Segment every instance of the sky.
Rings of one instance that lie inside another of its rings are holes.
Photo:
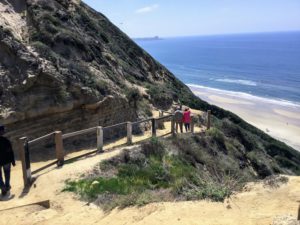
[[[89,5],[106,16],[123,31],[132,38],[157,36],[164,37],[187,36],[204,35],[225,34],[240,33],[267,32],[300,30],[300,0],[82,0]]]

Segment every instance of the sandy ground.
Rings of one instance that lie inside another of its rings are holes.
[[[202,99],[210,103],[231,111],[235,113],[248,122],[264,131],[270,135],[286,143],[296,149],[300,151],[300,106],[292,103],[281,101],[271,100],[243,94],[237,94],[233,92],[229,92],[210,88],[190,86],[191,90]]]
[[[121,225],[128,224],[144,224],[148,225],[159,224],[171,225],[176,224],[195,224],[212,225],[217,224],[244,225],[253,224],[267,225],[271,224],[274,218],[283,215],[290,215],[296,219],[297,211],[300,201],[300,177],[289,177],[289,182],[275,189],[263,187],[263,183],[249,183],[243,192],[234,195],[223,203],[217,203],[206,201],[157,203],[138,208],[136,207],[120,210],[116,209],[109,213],[105,213],[99,208],[93,204],[88,204],[80,200],[74,193],[62,192],[67,179],[78,179],[83,174],[91,172],[93,168],[101,161],[109,158],[119,153],[123,149],[119,148],[109,149],[115,146],[126,142],[125,138],[120,140],[105,146],[105,153],[101,154],[95,154],[74,162],[65,164],[61,169],[53,166],[37,174],[35,184],[28,190],[23,190],[21,167],[20,162],[17,162],[17,166],[12,169],[12,189],[10,197],[0,198],[0,225],[5,225],[18,224],[22,225],[47,224],[51,225],[56,224],[72,224],[76,225],[85,224]],[[50,200],[51,207],[47,209],[37,205],[30,206],[11,209],[12,208],[45,200]],[[162,135],[170,131],[170,123],[165,124],[166,129],[158,131],[158,135]],[[78,152],[70,154],[65,158],[71,158],[80,154],[87,152],[91,150],[83,150]],[[138,136],[134,137],[134,141],[139,141],[150,136],[149,132],[144,136]],[[47,162],[32,163],[32,168],[38,168],[42,166]],[[200,128],[196,128],[196,133],[203,130]],[[202,113],[198,111],[193,111],[194,114]]]

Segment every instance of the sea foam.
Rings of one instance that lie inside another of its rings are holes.
[[[253,86],[257,86],[257,83],[253,81],[249,80],[235,79],[215,79],[215,81],[229,83],[234,83],[242,85]]]
[[[191,84],[187,84],[188,86],[194,90],[198,90],[197,89],[203,90],[212,94],[218,94],[222,96],[227,96],[231,97],[244,99],[267,104],[271,104],[275,105],[286,106],[296,108],[300,110],[300,103],[298,102],[286,101],[288,100],[280,99],[268,98],[257,96],[242,92],[237,92],[233,91],[223,90],[215,88],[207,87],[201,85]]]

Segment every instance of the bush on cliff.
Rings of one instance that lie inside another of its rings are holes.
[[[222,201],[232,193],[241,189],[245,182],[254,180],[260,178],[260,169],[247,161],[250,158],[246,158],[241,157],[241,150],[237,149],[236,145],[224,135],[221,131],[214,129],[206,135],[195,135],[189,134],[179,135],[175,138],[159,139],[153,138],[134,149],[129,149],[117,156],[101,163],[96,171],[100,168],[100,172],[88,176],[78,181],[67,181],[64,191],[70,191],[78,193],[83,198],[90,201],[94,201],[104,209],[108,210],[118,207],[125,207],[135,205],[139,206],[152,202],[163,201],[186,200],[210,199],[214,201]],[[223,149],[224,145],[231,145],[227,152]],[[266,164],[261,163],[260,167]]]

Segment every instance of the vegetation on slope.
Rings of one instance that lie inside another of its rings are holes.
[[[95,169],[93,173],[78,181],[67,181],[64,191],[70,191],[78,193],[83,198],[89,201],[94,201],[104,209],[109,210],[116,207],[125,207],[135,205],[139,206],[152,202],[162,201],[210,199],[214,201],[222,201],[236,191],[240,190],[246,182],[252,181],[279,173],[284,173],[289,170],[263,152],[259,152],[255,151],[247,152],[238,139],[234,139],[229,136],[217,128],[213,128],[205,134],[187,134],[179,135],[175,138],[159,139],[153,138],[149,141],[144,143],[141,147],[133,150],[126,150],[121,154],[109,160],[103,162]]]

